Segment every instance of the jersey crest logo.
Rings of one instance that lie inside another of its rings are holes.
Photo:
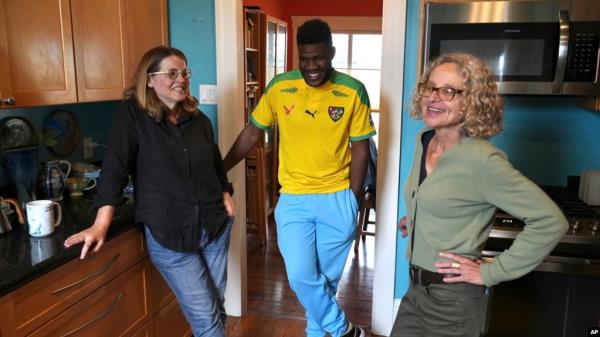
[[[344,107],[341,107],[329,106],[328,111],[328,113],[331,119],[335,122],[336,122],[343,116],[344,112]]]

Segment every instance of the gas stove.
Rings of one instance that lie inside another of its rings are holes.
[[[556,272],[574,274],[600,276],[600,208],[595,208],[588,205],[579,200],[576,192],[571,191],[564,187],[544,186],[542,188],[557,204],[563,212],[569,223],[569,229],[561,239],[550,255],[536,269],[537,271]],[[495,217],[489,237],[482,256],[492,258],[509,248],[516,236],[523,230],[526,223],[499,209]]]
[[[563,237],[560,242],[573,244],[596,245],[600,246],[600,208],[594,208],[584,203],[578,198],[576,194],[563,187],[545,186],[543,189],[562,210],[569,223],[569,230]],[[498,210],[493,223],[490,238],[513,239],[523,230],[526,223],[501,210]]]

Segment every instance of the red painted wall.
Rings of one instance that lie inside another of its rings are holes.
[[[311,16],[315,17],[324,16],[382,16],[383,8],[383,0],[297,0],[293,1],[287,0],[243,0],[243,6],[259,6],[266,14],[288,22],[288,69],[292,64],[292,48],[295,48],[295,37],[291,31],[291,16]]]
[[[284,5],[284,1],[274,0],[244,0],[243,3],[244,6],[257,6],[266,13],[266,14],[282,20],[289,21],[289,16]]]

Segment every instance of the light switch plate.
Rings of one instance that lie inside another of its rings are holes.
[[[217,89],[216,91],[217,86],[216,85],[212,85],[200,84],[199,87],[199,91],[200,95],[199,100],[200,100],[200,104],[217,104]]]

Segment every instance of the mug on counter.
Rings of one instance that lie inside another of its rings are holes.
[[[27,220],[29,225],[29,235],[37,237],[46,236],[52,234],[57,226],[59,225],[62,218],[62,210],[60,204],[57,202],[49,200],[37,200],[26,203]]]

